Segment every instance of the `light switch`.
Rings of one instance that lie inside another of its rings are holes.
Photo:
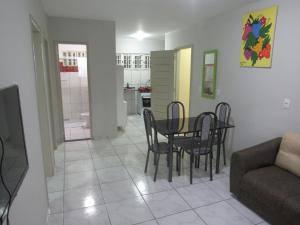
[[[291,100],[287,98],[285,98],[283,102],[283,108],[285,109],[289,109],[290,107]]]

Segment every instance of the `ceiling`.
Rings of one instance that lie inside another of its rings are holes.
[[[52,16],[72,18],[110,20],[116,21],[116,29],[117,37],[127,37],[138,30],[142,30],[147,33],[151,34],[152,39],[158,38],[162,38],[165,33],[179,29],[207,19],[227,11],[232,10],[256,0],[42,0],[47,15]]]

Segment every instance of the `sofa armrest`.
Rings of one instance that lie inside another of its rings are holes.
[[[231,158],[230,179],[230,191],[237,196],[238,196],[240,189],[240,184],[244,174],[252,170],[267,166],[273,165],[275,161],[281,142],[281,138],[278,138],[271,140],[255,146],[233,153]]]

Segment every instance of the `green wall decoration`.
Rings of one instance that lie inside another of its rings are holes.
[[[213,99],[215,99],[216,95],[216,85],[217,65],[217,50],[206,50],[208,51],[204,51],[203,64],[202,86],[202,97]]]

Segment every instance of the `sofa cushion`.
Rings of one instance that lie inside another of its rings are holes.
[[[300,223],[300,195],[296,195],[298,196],[293,196],[286,199],[284,202],[282,209],[282,213],[283,215],[286,219],[286,224],[293,225],[299,225]]]
[[[280,209],[285,199],[289,197],[300,195],[300,181],[299,177],[279,167],[275,166],[268,166],[270,167],[265,167],[255,170],[249,172],[245,174],[242,180],[241,185],[241,193],[252,197],[256,199],[257,204],[263,203],[269,205],[274,208]]]
[[[285,169],[298,176],[300,176],[300,134],[292,133],[288,133],[283,136],[279,151],[276,158],[275,165]]]

